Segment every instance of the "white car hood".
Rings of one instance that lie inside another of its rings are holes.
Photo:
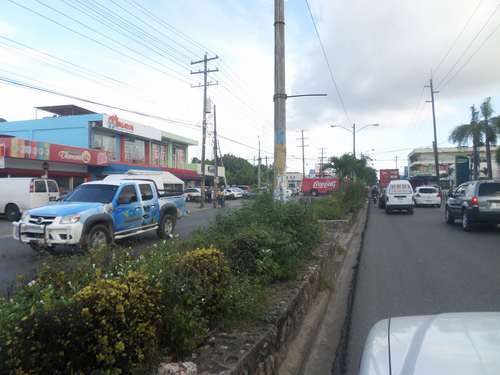
[[[380,322],[373,328],[367,341],[360,374],[409,375],[432,375],[436,374],[465,375],[495,375],[500,373],[500,313],[454,313],[426,316],[419,316],[396,318]],[[380,362],[389,359],[389,350],[391,359],[389,371],[388,365]],[[386,340],[389,331],[390,340]]]

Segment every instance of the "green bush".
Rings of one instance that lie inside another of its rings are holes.
[[[59,301],[46,307],[24,312],[16,323],[10,327],[3,343],[7,357],[6,368],[10,373],[21,374],[86,374],[99,370],[114,374],[129,372],[135,364],[144,362],[148,356],[157,346],[156,338],[160,323],[160,317],[158,309],[158,292],[149,283],[145,275],[133,272],[120,279],[112,280],[100,279],[82,289],[69,301]]]
[[[312,206],[314,215],[317,219],[330,220],[345,219],[349,214],[354,213],[361,207],[366,196],[363,185],[358,183],[350,183],[341,187],[341,189],[324,198],[317,199],[312,201]]]

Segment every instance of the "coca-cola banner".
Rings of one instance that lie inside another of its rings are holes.
[[[101,166],[108,165],[108,157],[106,151],[101,151],[60,145],[54,144],[50,144],[50,160],[70,163],[81,164],[94,165]]]

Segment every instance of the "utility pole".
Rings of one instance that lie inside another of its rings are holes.
[[[302,148],[302,166],[303,178],[305,178],[305,147],[309,147],[309,146],[304,144],[304,140],[307,138],[304,138],[304,131],[302,128],[301,133],[301,138],[297,138],[297,140],[301,140],[301,145],[297,146],[301,148]]]
[[[430,85],[428,85],[424,86],[430,88],[431,96],[431,100],[425,102],[431,102],[432,104],[433,127],[434,139],[433,143],[433,147],[435,166],[435,171],[437,179],[437,182],[438,186],[442,186],[440,184],[439,164],[439,160],[437,144],[437,133],[436,126],[435,105],[435,101],[434,94],[439,93],[439,91],[435,91],[433,88],[433,83],[432,76],[430,80]]]
[[[217,209],[217,200],[218,178],[218,160],[217,141],[217,137],[216,116],[216,107],[215,103],[213,107],[214,133],[214,162],[215,166],[214,177],[213,198],[213,207]]]
[[[260,137],[258,137],[258,191],[260,191],[261,185],[261,163],[260,146]]]
[[[356,158],[356,125],[354,122],[352,126],[353,142],[353,156],[355,160]]]
[[[398,167],[398,157],[396,154],[395,159],[396,169],[400,169]]]
[[[323,172],[324,156],[324,152],[325,148],[321,148],[320,151],[321,149],[320,164],[320,177],[324,177]]]
[[[275,82],[274,105],[274,182],[273,186],[275,193],[279,191],[280,200],[284,200],[284,193],[283,178],[286,168],[286,100],[287,96],[285,92],[285,23],[284,0],[275,0],[275,20],[274,24],[275,32],[275,70],[274,78]]]
[[[266,154],[265,158],[266,168],[266,180],[267,188],[269,188],[270,183],[269,179],[270,175],[268,165],[268,157]]]
[[[203,112],[202,135],[202,151],[201,170],[202,174],[201,181],[201,200],[200,205],[201,209],[204,205],[205,197],[205,154],[206,132],[207,123],[206,119],[207,109],[207,88],[210,86],[217,85],[217,82],[208,82],[208,74],[214,72],[218,72],[218,68],[214,69],[208,69],[208,62],[214,60],[218,59],[218,56],[208,58],[206,52],[203,59],[203,60],[196,61],[192,61],[191,64],[192,65],[203,63],[203,70],[194,71],[196,72],[191,71],[191,74],[203,74],[203,84],[192,86],[190,87],[195,88],[204,87],[203,104]]]

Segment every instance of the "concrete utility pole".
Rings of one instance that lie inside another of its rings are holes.
[[[304,131],[302,128],[301,133],[301,138],[297,138],[297,140],[301,140],[301,145],[297,146],[301,148],[302,148],[302,166],[303,178],[305,178],[305,147],[309,147],[309,146],[304,144],[304,140],[307,138],[304,138]]]
[[[260,136],[258,139],[258,191],[260,191],[261,185],[261,163],[260,146]]]
[[[355,160],[356,158],[356,125],[354,122],[352,126],[353,144],[353,156]]]
[[[207,123],[206,119],[207,109],[207,88],[210,86],[217,85],[217,82],[208,82],[208,74],[214,72],[218,72],[218,68],[212,70],[208,69],[208,62],[219,58],[216,56],[208,58],[206,52],[203,60],[196,61],[192,61],[191,64],[192,65],[203,63],[204,68],[195,72],[191,71],[191,74],[203,74],[204,79],[204,83],[199,85],[191,86],[193,88],[204,87],[203,106],[202,143],[202,151],[201,170],[202,174],[201,181],[201,198],[200,207],[204,207],[205,195],[205,154],[206,132]]]
[[[400,169],[398,167],[398,157],[396,154],[395,159],[395,161],[396,169]]]
[[[214,176],[213,199],[213,207],[217,209],[217,200],[218,178],[218,164],[217,137],[216,116],[216,105],[214,104],[213,108],[214,114],[213,112],[214,124],[214,163],[215,167]]]
[[[286,169],[286,100],[287,96],[285,92],[285,27],[284,0],[275,0],[275,20],[274,24],[275,30],[275,72],[274,76],[275,82],[274,105],[274,129],[275,133],[274,156],[274,186],[275,194],[279,191],[280,199],[284,198],[284,192],[283,179]]]
[[[439,91],[435,91],[433,88],[433,83],[432,76],[430,80],[430,85],[428,85],[424,86],[430,88],[431,96],[431,100],[425,102],[431,102],[432,104],[433,127],[434,139],[433,143],[433,147],[435,166],[435,171],[437,179],[437,182],[438,186],[441,186],[440,182],[439,165],[439,160],[437,144],[437,133],[436,126],[435,105],[435,101],[434,94],[439,93]]]

